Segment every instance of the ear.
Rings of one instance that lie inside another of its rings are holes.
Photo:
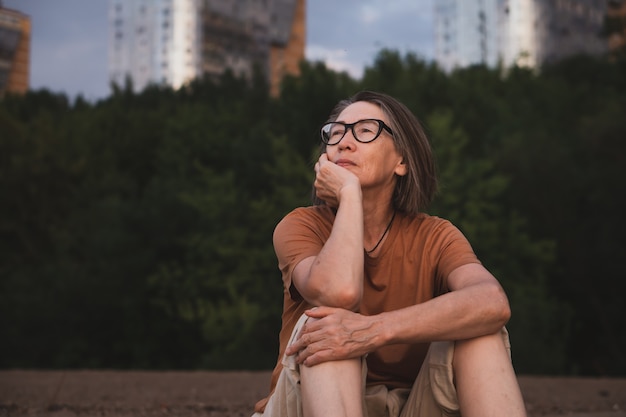
[[[407,167],[403,159],[399,161],[395,168],[394,173],[399,176],[405,176],[407,173]]]

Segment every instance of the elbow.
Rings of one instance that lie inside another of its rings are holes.
[[[494,298],[496,301],[494,304],[494,315],[498,324],[499,328],[503,326],[508,323],[511,318],[511,305],[509,304],[509,300],[500,285],[499,284],[495,290]]]
[[[499,319],[500,326],[498,327],[502,327],[506,325],[509,321],[511,317],[511,311],[508,301],[506,307],[501,308]]]
[[[338,307],[353,311],[357,311],[360,307],[362,296],[362,289],[349,288],[351,289],[346,289],[340,293],[336,295],[337,305],[334,307]]]
[[[511,310],[508,298],[505,293],[503,289],[500,285],[493,285],[492,290],[492,294],[489,296],[493,303],[490,303],[492,310],[492,315],[495,325],[500,328],[507,324],[511,317]]]
[[[316,291],[317,295],[318,305],[322,305],[330,307],[342,308],[347,310],[356,311],[360,307],[362,296],[362,289],[346,285],[346,286],[339,288],[336,287],[331,289],[319,289]]]
[[[349,280],[347,279],[343,280],[336,276],[322,275],[311,271],[306,282],[304,294],[307,301],[313,305],[340,308],[355,311],[360,307],[363,294],[363,286],[362,281],[353,279]]]

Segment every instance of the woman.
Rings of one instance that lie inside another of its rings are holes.
[[[508,336],[504,327],[510,316],[508,300],[497,280],[482,266],[465,237],[451,222],[422,213],[437,189],[432,151],[418,119],[402,104],[388,95],[364,91],[337,105],[321,132],[322,140],[321,156],[315,166],[315,206],[295,209],[277,225],[274,235],[274,244],[285,287],[279,361],[273,373],[270,396],[256,404],[255,411],[262,416],[407,416],[490,415],[525,416],[524,404],[510,360]]]

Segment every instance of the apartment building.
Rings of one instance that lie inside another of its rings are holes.
[[[485,64],[491,67],[501,64],[506,68],[515,65],[534,68],[577,54],[602,55],[608,51],[608,43],[603,31],[608,4],[606,0],[439,0],[435,9],[435,23],[436,33],[435,60],[446,70],[476,64]]]
[[[483,64],[495,67],[498,57],[497,41],[498,43],[496,4],[496,0],[441,0],[436,2],[435,9],[435,42],[436,60],[442,68],[449,71],[456,67],[464,67],[476,64]]]
[[[4,8],[0,1],[0,98],[7,93],[25,93],[29,87],[30,60],[31,26],[30,17],[18,11]]]
[[[614,57],[619,56],[626,57],[626,0],[610,0],[606,23],[605,32],[608,38],[608,43],[609,53]]]
[[[199,76],[216,76],[229,69],[240,75],[249,76],[256,65],[267,74],[273,93],[277,93],[280,82],[285,74],[297,74],[299,61],[304,59],[305,33],[305,0],[111,0],[109,11],[110,31],[109,54],[109,72],[111,81],[122,86],[129,77],[137,92],[151,83],[167,85],[177,89]]]
[[[608,0],[554,0],[549,2],[541,1],[536,1],[537,42],[536,51],[537,61],[542,64],[549,64],[570,56],[581,54],[596,56],[605,55],[608,51],[608,42],[604,32],[604,23],[608,10]]]

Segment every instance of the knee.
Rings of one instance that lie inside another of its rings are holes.
[[[510,361],[510,346],[508,338],[508,333],[505,328],[495,333],[490,334],[470,339],[456,341],[454,346],[453,367],[456,369],[464,364],[461,363],[468,361],[480,364],[483,363],[496,361],[501,359]]]
[[[308,385],[315,381],[315,385],[339,386],[356,384],[356,386],[361,386],[360,382],[363,378],[362,366],[362,362],[360,358],[349,359],[325,362],[309,367],[300,365],[300,372],[301,380]]]
[[[501,346],[506,347],[505,339],[508,341],[508,334],[504,328],[494,333],[489,334],[473,338],[455,341],[455,349],[474,348],[472,347],[480,348],[480,347],[493,345],[493,347]]]

